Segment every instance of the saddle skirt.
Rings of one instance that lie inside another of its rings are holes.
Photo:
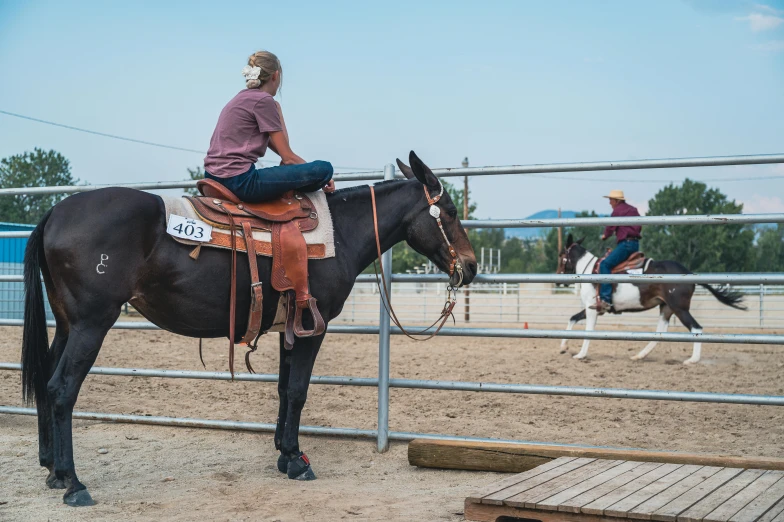
[[[648,267],[648,263],[653,260],[646,258],[643,252],[636,252],[629,255],[631,256],[612,269],[612,274],[622,274],[627,273],[631,270],[640,270],[644,271]],[[593,274],[598,274],[600,265],[612,250],[608,249],[604,256],[595,263],[593,269]]]

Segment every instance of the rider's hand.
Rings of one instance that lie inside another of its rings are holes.
[[[330,180],[323,188],[323,191],[328,194],[332,193],[336,191],[334,180]]]

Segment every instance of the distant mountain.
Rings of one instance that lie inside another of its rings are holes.
[[[545,236],[550,228],[511,228],[509,229],[505,229],[505,237],[508,238],[517,237],[521,239],[533,239]],[[558,218],[558,210],[543,210],[525,218],[526,220],[545,219],[553,219]],[[578,212],[567,210],[561,210],[561,218],[573,218],[577,216]]]

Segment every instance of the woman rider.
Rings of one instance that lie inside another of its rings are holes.
[[[249,57],[248,64],[242,71],[247,87],[238,93],[221,111],[204,163],[205,177],[219,182],[244,201],[253,203],[275,199],[291,189],[309,193],[323,188],[326,193],[334,192],[333,167],[328,161],[307,162],[291,150],[287,131],[280,106],[273,98],[281,85],[282,68],[277,57],[270,52],[259,51]],[[257,169],[255,165],[259,158],[264,156],[268,146],[281,158],[280,166]]]

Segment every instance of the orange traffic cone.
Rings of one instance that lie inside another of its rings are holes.
[[[528,330],[526,329],[530,328],[528,326],[528,322],[524,322],[524,329]]]

